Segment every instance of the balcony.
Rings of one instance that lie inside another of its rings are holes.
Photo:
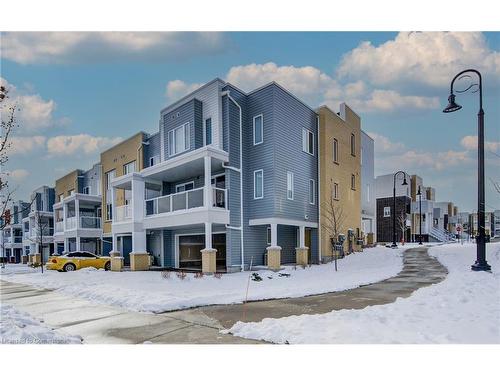
[[[40,235],[41,232],[42,234],[42,236],[53,236],[54,232],[54,228],[50,227],[45,227],[40,230],[41,229],[35,228],[30,230],[30,237],[32,238],[41,236]]]
[[[66,230],[69,230],[76,229],[77,225],[77,220],[76,216],[72,216],[74,217],[70,217],[66,218]]]
[[[80,228],[85,229],[100,229],[101,227],[101,218],[99,217],[95,217],[81,216],[80,219]]]
[[[123,205],[121,206],[117,206],[115,210],[115,215],[114,222],[126,222],[132,220],[132,207],[129,205]]]
[[[55,231],[56,233],[60,233],[64,232],[64,221],[59,221],[55,223]]]

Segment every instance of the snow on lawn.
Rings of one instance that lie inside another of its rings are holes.
[[[487,259],[492,268],[492,272],[476,272],[469,270],[476,256],[475,244],[460,245],[450,244],[433,248],[428,251],[448,268],[449,274],[443,282],[417,290],[409,298],[398,298],[396,302],[387,305],[371,306],[361,310],[346,310],[334,311],[326,314],[294,316],[278,319],[266,319],[257,323],[237,323],[228,331],[235,335],[253,339],[261,339],[277,343],[306,343],[310,344],[335,343],[500,343],[500,244],[487,244]]]
[[[81,344],[81,338],[77,336],[67,336],[56,332],[35,319],[30,315],[20,311],[13,307],[2,303],[0,313],[1,317],[0,322],[0,334],[1,344]]]
[[[184,280],[179,279],[174,271],[170,273],[170,279],[163,278],[161,272],[109,272],[89,268],[65,273],[54,271],[33,274],[6,274],[1,276],[3,280],[53,289],[65,294],[83,298],[100,303],[118,306],[134,311],[161,312],[206,305],[242,303],[245,298],[250,272],[241,272],[223,275],[220,279],[210,276],[195,279],[194,274],[188,274]],[[382,247],[367,249],[361,253],[356,253],[338,261],[338,272],[335,272],[333,263],[312,266],[304,269],[289,267],[278,273],[266,270],[257,272],[263,281],[250,281],[248,300],[258,300],[289,297],[295,297],[354,288],[360,285],[378,281],[394,276],[402,270],[402,249],[395,250]]]
[[[36,273],[38,271],[37,270],[31,267],[29,267],[25,264],[15,264],[9,263],[4,265],[4,267],[0,267],[0,274],[2,275],[15,274]]]

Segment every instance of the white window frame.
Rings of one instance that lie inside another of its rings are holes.
[[[190,121],[176,127],[168,132],[168,150],[169,156],[174,156],[189,150],[191,146],[190,142],[191,134]],[[180,150],[176,150],[173,152],[172,148],[175,148],[176,140],[174,136],[179,128],[183,128],[182,134],[183,134],[184,145],[184,149]],[[188,132],[188,136],[186,138],[186,131]]]
[[[82,190],[83,194],[88,195],[92,194],[91,193],[91,186],[84,186]]]
[[[60,193],[62,194],[59,194],[59,202],[62,202],[64,199],[64,193]]]
[[[383,215],[384,219],[386,217],[391,217],[391,207],[389,206],[385,206],[383,210]]]
[[[183,183],[177,184],[176,183],[175,189],[176,193],[182,192],[186,191],[185,186],[191,184],[193,185],[193,189],[191,189],[192,191],[195,187],[194,180]],[[184,190],[181,191],[177,190],[181,187],[184,187]]]
[[[339,192],[339,185],[338,183],[334,183],[333,188],[333,198],[334,200],[338,200],[340,199],[339,196],[340,195]]]
[[[356,190],[356,178],[355,174],[351,174],[351,190]]]
[[[111,188],[112,179],[114,179],[116,176],[116,169],[113,169],[105,173],[106,177],[106,190],[108,190],[108,192]],[[111,175],[112,177],[111,179],[110,177]]]
[[[271,243],[271,227],[269,226],[267,226],[266,231],[266,241],[267,245],[271,245],[272,241]]]
[[[289,200],[294,200],[294,173],[289,171],[287,171],[287,193],[286,193],[288,201]],[[288,194],[291,193],[291,195]]]
[[[150,157],[149,161],[149,165],[150,167],[155,165],[159,163],[159,157],[160,156],[156,155],[152,157]]]
[[[339,162],[339,143],[337,138],[334,138],[333,141],[333,146],[332,144],[333,150],[333,162],[338,164]]]
[[[111,221],[112,219],[112,203],[107,203],[106,206],[106,221]]]
[[[136,161],[134,160],[123,165],[123,175],[127,175],[136,172]],[[129,169],[133,169],[134,170],[129,171]],[[134,166],[133,167],[133,168],[130,167]]]
[[[209,117],[205,119],[203,123],[203,145],[205,146],[214,144],[213,143],[213,128],[212,119],[213,118]],[[210,133],[211,139],[211,143],[209,144],[207,144],[207,122],[209,120],[210,120],[211,128]]]
[[[311,205],[315,205],[316,199],[315,188],[316,190],[316,184],[314,179],[309,179],[309,202]],[[312,196],[312,200],[311,202],[311,198]]]
[[[314,156],[315,152],[315,133],[310,130],[303,127],[302,130],[302,150],[308,154]],[[309,136],[312,135],[312,150],[309,150]]]
[[[262,144],[264,140],[264,127],[263,122],[264,124],[263,115],[264,114],[260,114],[258,115],[253,117],[253,143],[254,147],[256,145]],[[261,126],[260,124],[261,132],[261,138],[260,142],[256,142],[256,119],[260,117],[261,119]]]
[[[259,199],[263,199],[264,195],[264,176],[263,169],[259,169],[254,171],[253,187],[254,191],[254,200]],[[261,196],[256,196],[256,175],[260,172],[262,176],[261,181],[261,192],[262,192]]]

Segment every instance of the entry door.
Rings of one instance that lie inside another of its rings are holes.
[[[201,250],[205,248],[205,235],[185,235],[183,236],[179,236],[179,268],[196,269],[201,269]]]
[[[306,228],[305,231],[305,246],[308,247],[308,260],[310,264],[312,259],[311,238],[311,233],[312,233],[310,228]]]

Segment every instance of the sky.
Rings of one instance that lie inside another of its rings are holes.
[[[341,102],[347,102],[361,117],[363,130],[375,138],[375,175],[390,173],[400,169],[423,177],[425,186],[435,186],[437,201],[454,201],[461,211],[471,211],[477,207],[477,126],[478,94],[469,92],[457,94],[457,102],[463,106],[463,110],[450,114],[441,113],[447,102],[451,78],[462,69],[475,68],[483,74],[486,147],[486,210],[500,209],[500,196],[492,184],[500,181],[500,33],[358,32],[320,32],[152,33],[51,33],[47,32],[9,33],[0,33],[0,74],[2,85],[9,87],[10,101],[19,104],[18,127],[13,135],[8,164],[2,168],[17,199],[28,199],[32,190],[42,185],[54,186],[56,179],[76,168],[87,169],[99,160],[100,152],[141,130],[152,133],[158,130],[159,113],[163,107],[217,76],[249,91],[270,81],[276,81],[314,108],[325,104],[337,111]],[[472,76],[458,81],[457,88],[466,88],[478,80]]]

